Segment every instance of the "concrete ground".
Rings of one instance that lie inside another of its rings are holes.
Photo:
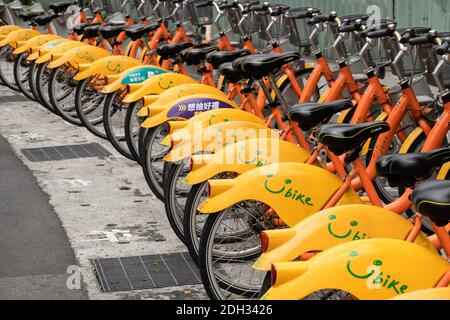
[[[85,129],[68,124],[36,103],[25,101],[0,103],[0,135],[5,138],[0,140],[0,209],[0,255],[2,259],[0,266],[0,299],[83,299],[189,299],[206,298],[202,285],[172,287],[161,289],[106,293],[100,291],[90,260],[97,258],[109,258],[182,252],[187,250],[172,231],[166,219],[163,205],[150,191],[143,176],[140,166],[118,154],[108,142],[95,137]],[[30,162],[21,152],[22,148],[68,145],[98,142],[113,155],[105,158],[88,158],[56,161]],[[83,290],[68,290],[66,283],[71,287],[78,287],[75,276],[78,266],[81,273]],[[4,100],[17,93],[0,86],[0,95]]]

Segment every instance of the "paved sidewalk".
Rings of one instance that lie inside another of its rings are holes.
[[[66,235],[55,212],[49,203],[49,198],[40,188],[35,178],[29,170],[15,154],[5,139],[0,135],[0,255],[1,259],[0,268],[0,299],[85,299],[86,295],[83,290],[69,290],[66,284],[68,276],[65,272],[70,265],[76,265],[74,255]]]
[[[132,262],[138,259],[171,259],[187,252],[186,247],[178,239],[167,221],[163,204],[151,192],[143,176],[141,166],[117,153],[108,141],[97,138],[84,128],[68,124],[35,102],[30,101],[18,94],[0,85],[0,135],[6,139],[15,154],[6,146],[8,156],[13,157],[15,165],[21,170],[2,169],[2,180],[0,188],[12,195],[0,194],[0,242],[0,256],[3,260],[7,252],[15,257],[22,268],[10,268],[8,273],[0,271],[0,298],[5,298],[7,291],[10,298],[18,298],[27,293],[33,297],[53,297],[68,298],[59,293],[56,284],[63,291],[66,287],[66,268],[73,263],[80,267],[83,284],[89,299],[205,299],[206,295],[202,285],[183,281],[150,288],[144,274],[130,270],[143,267]],[[111,155],[76,158],[61,158],[50,161],[43,159],[31,159],[24,154],[23,148],[58,148],[62,146],[94,144],[98,144]],[[109,266],[108,280],[112,290],[105,292],[94,268],[94,261],[101,261]],[[42,198],[36,198],[35,194],[21,185],[14,189],[16,184],[25,181],[18,171],[27,173],[28,179],[32,179]],[[8,216],[8,222],[2,213],[5,208],[15,208]],[[39,212],[35,201],[48,210],[47,215]],[[21,237],[29,238],[30,249],[21,249],[27,245]],[[126,289],[126,280],[133,282],[133,289]],[[10,163],[3,158],[4,151],[0,151],[0,162]],[[166,274],[159,273],[156,280],[163,281]],[[116,268],[119,263],[124,263],[125,270]],[[69,253],[64,248],[73,250],[75,258]],[[45,260],[47,254],[53,254],[53,258]],[[53,227],[57,231],[49,232],[51,222]],[[127,279],[121,271],[130,272]],[[53,219],[47,218],[53,209]],[[183,270],[174,270],[183,275]],[[30,217],[40,217],[33,221]],[[5,198],[11,199],[7,204]]]

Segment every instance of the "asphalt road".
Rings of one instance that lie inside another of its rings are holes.
[[[69,266],[77,264],[68,240],[57,216],[49,203],[48,195],[41,190],[35,178],[29,170],[15,154],[5,139],[0,135],[0,295],[0,299],[83,299],[87,297],[83,289],[68,289],[66,282],[69,276],[66,272]]]

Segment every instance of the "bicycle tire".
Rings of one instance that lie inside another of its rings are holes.
[[[154,172],[153,166],[151,162],[155,160],[156,156],[152,156],[152,148],[155,143],[156,137],[159,133],[161,131],[167,130],[167,122],[160,125],[152,128],[146,129],[148,130],[143,143],[141,157],[141,165],[143,170],[144,176],[150,188],[154,194],[159,200],[164,201],[163,184],[163,168],[161,168],[160,173]],[[167,152],[163,151],[162,153],[158,155],[158,160],[163,160],[163,158],[167,153],[169,148],[167,148]]]
[[[125,125],[124,123],[125,138],[128,149],[133,158],[136,162],[140,163],[139,142],[139,132],[141,127],[139,125],[137,134],[134,130],[135,128],[133,120],[135,120],[139,124],[146,118],[138,117],[136,114],[141,105],[140,101],[130,104],[125,116]]]
[[[114,92],[107,94],[104,105],[103,112],[103,119],[104,129],[107,137],[110,142],[116,150],[118,152],[123,156],[130,160],[134,160],[126,144],[125,136],[119,136],[114,132],[115,130],[113,127],[111,116],[112,116],[119,110],[115,105],[115,100],[122,91],[120,90]],[[124,108],[125,104],[121,104],[118,108]]]
[[[78,118],[86,129],[96,136],[102,139],[109,139],[104,131],[103,118],[103,109],[100,113],[101,117],[91,120],[88,115],[95,111],[93,109],[103,108],[104,104],[104,101],[101,101],[95,106],[86,107],[86,101],[96,101],[91,96],[89,97],[83,98],[85,91],[89,84],[91,78],[87,78],[78,82],[75,94],[75,109],[77,113]],[[100,92],[95,92],[94,95],[103,96]]]
[[[78,119],[75,109],[75,103],[70,100],[66,101],[72,96],[74,101],[75,95],[76,85],[70,81],[74,81],[70,75],[64,75],[64,71],[59,68],[54,68],[50,73],[49,78],[49,82],[48,89],[49,99],[55,111],[62,119],[71,124],[78,126],[82,126],[80,119]],[[57,95],[57,92],[62,91],[56,88],[57,84],[65,83],[69,86],[70,90],[64,93],[64,94],[60,99]],[[57,78],[61,76],[66,78],[61,81]],[[68,105],[68,110],[64,110],[64,105]]]
[[[30,88],[28,75],[30,70],[30,62],[27,61],[26,58],[28,55],[27,51],[18,55],[14,61],[13,73],[15,81],[19,90],[24,96],[33,101],[36,101],[32,93]]]
[[[15,84],[14,73],[14,66],[13,64],[14,60],[11,56],[11,54],[14,49],[9,46],[5,46],[0,49],[0,78],[3,83],[9,88],[15,91],[20,91],[16,83]]]
[[[35,75],[36,91],[38,95],[39,99],[39,100],[43,106],[51,112],[56,114],[56,112],[51,103],[48,96],[48,84],[50,71],[47,68],[48,62],[45,63],[39,64],[38,63],[37,69]]]

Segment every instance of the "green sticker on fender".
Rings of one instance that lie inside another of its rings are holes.
[[[166,71],[161,69],[148,66],[149,67],[144,67],[137,69],[134,70],[127,74],[122,80],[121,84],[125,85],[128,84],[142,83],[143,82],[149,78],[156,75],[166,73]]]

